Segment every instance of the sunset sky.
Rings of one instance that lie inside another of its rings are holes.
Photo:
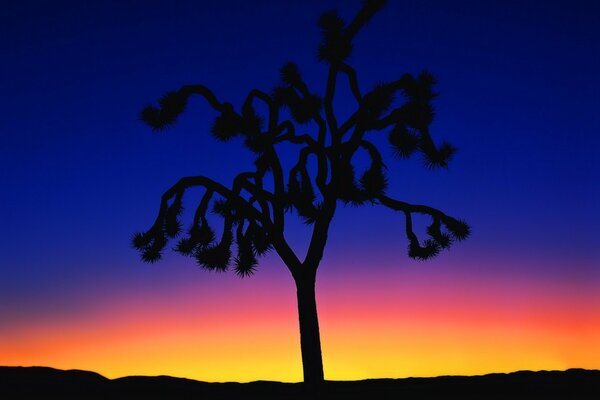
[[[155,218],[161,194],[182,176],[205,175],[228,184],[236,173],[249,168],[253,159],[238,142],[218,143],[208,133],[215,114],[201,99],[194,99],[178,123],[165,133],[154,133],[138,119],[141,108],[184,84],[201,83],[211,87],[220,100],[239,106],[252,87],[270,91],[279,81],[279,67],[294,60],[313,91],[323,93],[327,67],[315,59],[320,34],[316,21],[321,12],[335,8],[349,21],[360,7],[360,1],[23,1],[8,2],[0,13],[0,206],[3,211],[0,246],[0,365],[35,365],[92,370],[111,378],[127,375],[171,375],[209,381],[302,380],[295,288],[289,272],[274,253],[265,257],[253,278],[207,272],[190,260],[170,251],[156,264],[143,264],[129,243],[132,233],[149,228]],[[396,161],[387,147],[382,148],[391,179],[388,194],[408,202],[428,204],[469,222],[473,236],[428,262],[408,259],[403,216],[380,207],[339,207],[316,281],[325,378],[337,380],[580,368],[600,369],[600,75],[600,1],[484,1],[393,0],[358,36],[349,63],[355,67],[362,89],[426,69],[437,77],[436,119],[430,129],[436,141],[447,140],[460,149],[447,170],[427,170],[418,157]],[[291,222],[286,235],[301,255],[309,232],[301,222]],[[342,87],[336,106],[343,115],[355,105]]]

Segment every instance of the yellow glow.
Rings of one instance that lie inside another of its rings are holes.
[[[596,369],[600,367],[600,310],[597,303],[581,298],[533,295],[528,287],[526,300],[519,300],[514,292],[510,301],[495,294],[473,293],[464,297],[436,292],[400,295],[379,286],[377,292],[364,292],[360,300],[353,300],[353,292],[318,299],[325,375],[328,380],[350,380],[371,378],[452,375],[473,375],[520,370],[583,368]],[[98,372],[110,378],[132,375],[168,375],[208,381],[237,381],[272,380],[295,382],[303,380],[294,292],[287,288],[273,300],[269,293],[261,296],[252,291],[210,307],[199,307],[196,292],[191,288],[189,292],[180,291],[177,296],[140,302],[125,298],[115,298],[115,303],[92,313],[31,320],[0,328],[0,365],[40,365],[66,369],[84,369]]]

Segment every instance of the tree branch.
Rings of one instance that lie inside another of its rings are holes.
[[[461,241],[467,238],[471,232],[470,227],[464,221],[456,219],[432,207],[421,205],[416,205],[390,198],[384,195],[379,195],[378,200],[385,206],[394,210],[404,212],[406,219],[406,230],[407,236],[410,240],[409,253],[411,257],[424,260],[437,255],[440,249],[449,247],[452,242],[452,238]],[[425,247],[421,247],[417,238],[412,229],[411,213],[416,213],[430,216],[432,219],[432,224],[428,226],[427,232],[431,239],[424,242]],[[449,235],[440,230],[440,224],[443,223],[448,231]]]
[[[337,70],[335,66],[331,66],[329,71],[326,88],[326,92],[324,102],[324,107],[326,116],[326,120],[329,127],[330,134],[331,134],[334,146],[339,143],[338,132],[338,127],[337,122],[333,108],[333,101],[335,90],[337,74]]]
[[[421,205],[416,205],[394,199],[391,198],[385,195],[377,196],[382,205],[394,210],[399,211],[411,213],[416,213],[428,215],[442,220],[451,218],[439,210],[429,206]]]
[[[224,111],[224,103],[219,102],[216,97],[211,90],[206,87],[202,85],[196,84],[198,85],[185,85],[180,88],[179,93],[183,96],[188,97],[193,94],[199,95],[205,98],[211,107],[217,111],[222,112]]]
[[[248,203],[243,197],[221,184],[203,176],[183,177],[178,182],[166,191],[161,198],[161,204],[159,213],[159,217],[164,215],[167,209],[168,202],[176,193],[181,193],[190,188],[200,186],[205,187],[208,191],[217,193],[226,199],[235,202],[235,204],[240,206],[249,219],[254,219],[259,221],[266,226],[270,226],[272,222],[265,220],[262,213]]]
[[[356,72],[352,67],[345,63],[340,63],[337,67],[339,71],[344,73],[347,75],[350,88],[358,104],[362,103],[362,96],[359,87]]]

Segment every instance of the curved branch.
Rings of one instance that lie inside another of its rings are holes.
[[[383,159],[380,152],[374,144],[366,140],[362,140],[359,145],[366,150],[369,154],[371,158],[372,162],[376,162],[384,164],[383,163]]]
[[[362,101],[362,96],[359,87],[356,72],[352,67],[345,63],[338,64],[339,71],[344,73],[348,76],[348,80],[351,91],[359,105]]]
[[[272,206],[274,199],[271,199],[268,201],[264,198],[262,196],[269,195],[274,197],[271,192],[266,191],[263,187],[263,183],[262,179],[265,172],[261,173],[257,173],[254,178],[254,185],[256,189],[261,196],[259,197],[258,195],[253,196],[255,200],[251,199],[250,202],[252,204],[254,200],[258,202],[263,214],[270,220],[271,218],[271,214],[269,204]]]
[[[271,145],[267,155],[272,160],[271,167],[273,173],[274,195],[275,199],[279,199],[283,198],[285,193],[283,169],[280,161],[279,156],[275,150],[273,145]],[[282,232],[284,231],[284,209],[280,201],[275,201],[272,203],[273,211],[273,226],[274,230]]]
[[[272,206],[276,202],[276,198],[274,194],[263,188],[262,183],[262,176],[259,171],[256,172],[246,172],[238,174],[234,179],[232,192],[239,194],[243,188],[245,190],[258,202],[261,207],[262,214],[264,219],[270,221],[270,214],[268,204],[269,202]],[[248,201],[248,204],[252,205],[252,201]],[[253,178],[254,183],[248,180]]]
[[[328,168],[327,167],[327,157],[324,150],[323,150],[318,146],[316,147],[308,145],[300,150],[298,161],[290,170],[290,176],[297,171],[303,170],[307,172],[308,171],[306,166],[308,157],[309,155],[314,154],[317,158],[317,174],[315,181],[320,192],[324,199],[328,194],[327,184],[326,184]]]
[[[275,143],[287,142],[295,144],[303,144],[307,147],[302,148],[300,152],[299,160],[296,166],[302,162],[306,164],[306,157],[311,153],[316,155],[317,159],[317,172],[316,183],[323,196],[325,196],[327,191],[326,184],[328,172],[327,152],[324,147],[318,143],[308,134],[296,135],[294,125],[288,120],[279,125],[281,130],[285,129],[288,131],[276,139]]]
[[[441,211],[429,206],[412,204],[391,198],[385,195],[380,195],[382,196],[378,196],[378,200],[385,206],[396,211],[401,211],[407,213],[416,213],[428,215],[443,220],[448,220],[452,218],[442,212]]]
[[[286,120],[281,123],[278,128],[278,132],[283,132],[285,129],[285,134],[279,136],[275,139],[274,144],[285,142],[289,142],[295,144],[304,144],[318,148],[319,144],[308,134],[296,135],[295,127],[290,120]]]
[[[297,90],[304,98],[303,100],[312,98],[314,101],[315,96],[310,92],[307,85],[302,78],[298,70],[296,65],[292,63],[288,63],[281,70],[283,80],[292,88]],[[310,119],[314,120],[319,128],[318,135],[318,142],[321,146],[325,147],[325,142],[327,130],[327,124],[320,114],[320,110],[315,112],[310,117]]]
[[[209,203],[215,191],[208,189],[203,196],[195,212],[193,222],[193,226],[197,225],[200,221],[200,219],[204,217],[206,213]]]
[[[440,221],[442,221],[453,237],[459,241],[465,239],[470,233],[469,227],[464,223],[446,215],[440,211],[431,207],[419,205],[413,205],[393,199],[383,195],[378,197],[384,205],[395,210],[404,212],[405,218],[405,223],[406,235],[409,240],[408,253],[409,257],[419,260],[426,260],[437,256],[441,250],[450,246],[452,242],[451,236],[440,231]],[[432,224],[428,227],[427,232],[430,238],[420,242],[413,230],[412,221],[412,213],[427,214],[432,217]]]
[[[348,117],[348,119],[339,127],[338,132],[339,136],[342,137],[354,126],[356,126],[358,119],[359,112],[357,111]]]
[[[247,202],[243,197],[221,184],[203,176],[195,176],[193,177],[186,177],[182,178],[162,195],[161,200],[161,205],[158,218],[161,218],[167,210],[168,201],[176,194],[184,191],[192,187],[205,187],[209,191],[217,193],[225,198],[238,204],[245,213],[248,218],[254,219],[260,221],[267,226],[271,225],[270,221],[265,221],[263,214]]]
[[[180,88],[179,93],[187,98],[193,94],[199,95],[205,98],[211,107],[217,111],[222,112],[225,110],[225,103],[220,103],[215,96],[211,90],[206,87],[202,85],[196,84],[198,85],[185,85]]]
[[[245,108],[250,107],[254,99],[258,99],[263,101],[267,105],[269,109],[269,122],[268,120],[269,128],[269,132],[273,132],[277,125],[278,115],[277,108],[274,103],[271,97],[266,93],[258,89],[252,89],[247,96],[243,106]]]
[[[337,74],[337,69],[332,65],[329,70],[326,88],[326,92],[324,102],[324,106],[327,124],[328,124],[330,133],[332,137],[334,147],[339,142],[338,133],[338,127],[337,122],[333,108],[333,99],[335,91],[336,82]]]
[[[272,104],[272,100],[270,96],[266,93],[258,89],[252,89],[247,96],[245,101],[244,103],[244,107],[246,107],[250,105],[255,98],[261,100],[269,106],[273,105]]]
[[[392,125],[403,121],[407,118],[408,114],[405,103],[403,105],[392,110],[385,116],[374,121],[370,124],[369,129],[382,130]],[[386,84],[385,87],[390,91],[392,95],[399,91],[403,91],[406,95],[411,92],[411,88],[415,85],[415,78],[409,74],[404,74],[397,80]]]

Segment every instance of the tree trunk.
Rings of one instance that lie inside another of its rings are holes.
[[[320,339],[315,292],[315,274],[309,274],[296,278],[297,295],[298,305],[302,357],[304,382],[310,385],[319,385],[324,379]]]

